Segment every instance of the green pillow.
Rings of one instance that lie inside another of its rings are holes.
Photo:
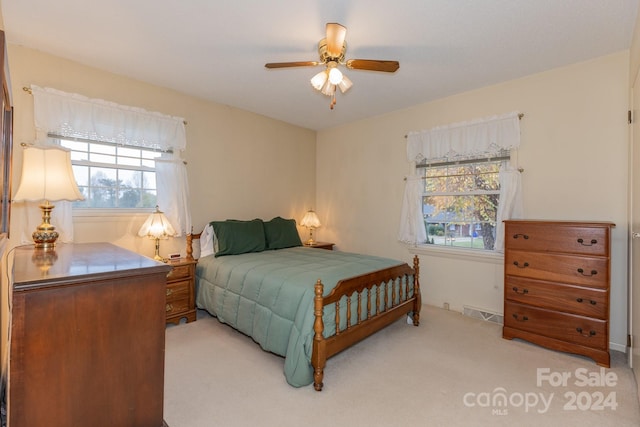
[[[218,249],[215,254],[215,257],[253,252],[262,252],[266,247],[264,226],[262,220],[258,219],[248,221],[229,220],[225,221],[214,221],[210,223],[214,230],[218,245]]]
[[[296,221],[293,219],[285,219],[280,217],[276,217],[271,220],[263,223],[266,240],[267,249],[279,249],[299,246],[303,246],[296,227]]]

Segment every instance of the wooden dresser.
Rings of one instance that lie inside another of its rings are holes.
[[[33,246],[15,248],[10,320],[11,328],[9,348],[8,403],[7,403],[9,427],[159,427],[163,426],[165,311],[166,279],[170,266],[107,243],[90,244],[58,244],[54,251],[34,251]]]
[[[613,223],[604,222],[534,221],[505,221],[504,290],[504,318],[503,337],[507,339],[520,338],[556,350],[579,354],[593,359],[601,366],[610,367],[609,339],[610,249],[610,236]]]

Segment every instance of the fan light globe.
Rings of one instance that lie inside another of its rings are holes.
[[[327,74],[326,70],[323,70],[312,77],[310,81],[312,86],[317,90],[321,90],[327,80]]]
[[[338,87],[339,87],[342,93],[344,93],[349,89],[350,89],[353,84],[351,80],[345,75],[343,75],[342,80],[338,83]]]
[[[329,74],[329,80],[332,84],[337,85],[341,82],[343,78],[343,73],[342,75],[341,71],[334,67],[330,69]]]

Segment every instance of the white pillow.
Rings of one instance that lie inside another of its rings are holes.
[[[214,248],[216,241],[215,233],[211,224],[208,224],[203,231],[200,237],[200,258],[205,256],[214,254]]]

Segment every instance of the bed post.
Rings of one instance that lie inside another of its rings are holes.
[[[324,328],[323,319],[323,285],[320,279],[318,279],[314,288],[315,293],[314,302],[314,313],[315,319],[313,328],[314,330],[313,351],[311,361],[314,371],[314,387],[316,391],[321,391],[323,386],[323,372],[326,361],[326,350],[323,332]]]
[[[415,297],[413,309],[413,322],[414,326],[418,326],[420,320],[421,298],[420,286],[419,281],[419,269],[420,271],[419,263],[419,259],[418,255],[415,255],[413,260],[414,278],[414,291]]]
[[[193,228],[192,226],[191,231],[191,232],[186,235],[186,258],[191,261],[195,259],[193,256],[193,240],[196,239],[200,239],[202,235],[202,232],[193,234]]]
[[[193,233],[192,235],[193,230],[191,230],[191,232],[186,235],[186,256],[187,260],[193,260]]]

